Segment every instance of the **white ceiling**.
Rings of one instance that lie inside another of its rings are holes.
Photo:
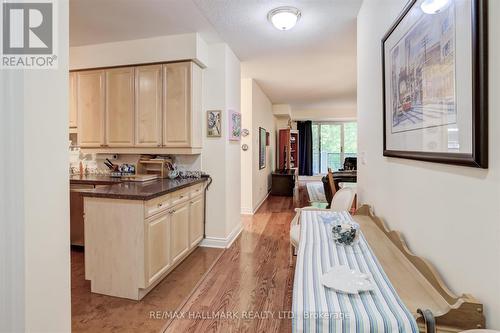
[[[242,62],[242,77],[255,79],[273,103],[289,104],[296,110],[337,109],[341,106],[356,104],[356,17],[363,0],[291,0],[287,1],[271,0],[70,0],[70,45],[74,46],[181,33],[198,32],[208,43],[224,41],[229,45]],[[289,31],[278,31],[268,22],[266,17],[269,10],[282,5],[291,5],[301,9],[302,17],[296,27]]]
[[[218,36],[213,27],[191,0],[70,0],[70,46],[77,46],[117,41],[130,40],[157,36],[199,32],[203,39],[209,43],[220,41]]]

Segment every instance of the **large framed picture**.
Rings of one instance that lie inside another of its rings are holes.
[[[488,166],[488,132],[487,15],[487,0],[411,0],[382,41],[384,124],[384,156],[404,158],[484,168]]]

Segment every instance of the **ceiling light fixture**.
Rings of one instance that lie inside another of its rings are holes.
[[[422,11],[427,14],[437,14],[447,7],[446,6],[450,3],[450,0],[424,0],[426,1],[422,2],[421,7]]]
[[[280,7],[271,10],[268,14],[268,19],[277,29],[282,30],[289,30],[293,28],[301,17],[301,12],[297,8],[288,6]]]

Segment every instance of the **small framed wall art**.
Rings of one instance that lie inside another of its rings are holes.
[[[222,127],[221,121],[222,123],[221,111],[219,110],[210,110],[208,111],[207,112],[207,137],[221,137],[222,133],[221,131]]]
[[[228,137],[230,141],[239,141],[241,137],[241,113],[234,110],[228,110],[228,115],[229,119],[228,123],[229,129]]]

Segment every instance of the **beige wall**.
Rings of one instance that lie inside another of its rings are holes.
[[[365,0],[358,17],[358,128],[360,158],[358,184],[359,201],[374,205],[375,213],[385,219],[391,228],[402,231],[410,248],[417,254],[427,258],[435,265],[453,291],[457,293],[471,293],[485,304],[485,313],[489,328],[500,329],[500,168],[500,115],[497,111],[500,101],[500,94],[496,93],[500,86],[500,65],[497,60],[500,56],[500,1],[489,0],[490,20],[490,110],[489,149],[490,163],[487,170],[383,157],[381,51],[380,41],[407,2],[406,0]]]
[[[0,282],[0,332],[69,332],[71,327],[69,222],[68,139],[68,1],[56,1],[58,17],[57,35],[58,41],[58,68],[50,70],[18,70],[0,71],[0,152],[3,157],[0,167]]]
[[[242,79],[242,106],[244,125],[249,131],[250,135],[242,139],[242,144],[247,144],[249,147],[248,151],[242,153],[242,161],[241,168],[242,180],[241,184],[242,200],[241,205],[243,213],[251,214],[255,211],[266,197],[269,192],[271,185],[271,174],[275,167],[276,118],[273,113],[272,103],[259,86],[254,79]],[[266,147],[266,167],[259,170],[259,126],[267,130],[270,134],[270,145]]]
[[[206,64],[207,58],[208,47],[204,41],[195,33],[163,36],[141,39],[73,47],[70,48],[70,69],[81,69],[124,65],[145,63],[174,61],[190,59],[196,60],[201,64]]]

